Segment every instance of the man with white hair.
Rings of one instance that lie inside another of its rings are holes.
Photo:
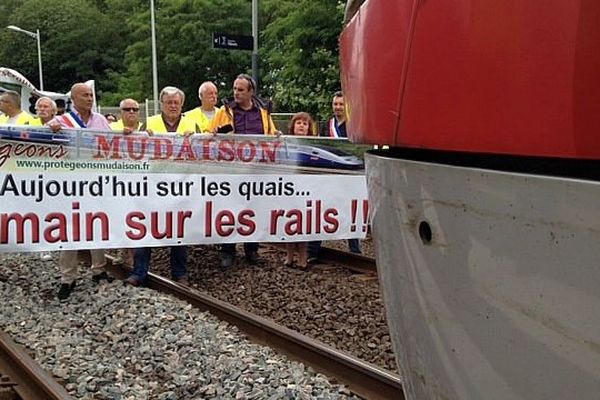
[[[185,98],[185,94],[179,88],[168,86],[162,89],[159,95],[161,113],[150,117],[140,129],[147,131],[149,134],[175,132],[182,135],[190,135],[196,132],[196,124],[192,119],[182,114],[182,109]]]
[[[57,106],[54,100],[48,97],[43,96],[38,99],[35,104],[36,113],[37,117],[33,119],[30,125],[35,126],[42,126],[48,123],[53,119],[57,112]]]
[[[196,124],[199,128],[200,132],[209,132],[209,126],[216,113],[219,108],[216,105],[218,101],[218,90],[216,85],[210,81],[205,81],[199,86],[198,93],[200,101],[200,106],[185,112],[185,116],[193,119]]]
[[[0,112],[4,113],[0,117],[0,125],[29,125],[33,119],[33,117],[21,109],[21,96],[16,91],[8,90],[0,95]]]
[[[35,104],[36,113],[37,117],[32,120],[30,124],[32,126],[43,126],[53,119],[57,112],[57,106],[55,102],[51,98],[43,96],[38,99]],[[40,252],[40,256],[41,260],[46,261],[52,260],[52,252],[44,251]]]
[[[182,135],[190,135],[196,133],[196,125],[194,121],[182,114],[182,108],[185,98],[184,94],[179,88],[168,86],[161,90],[159,97],[161,108],[161,113],[148,118],[147,122],[140,129],[145,130],[150,134],[163,134],[169,132],[175,132]],[[133,286],[139,286],[145,283],[150,268],[152,247],[135,248],[134,255],[134,265],[131,274],[124,282]],[[188,285],[187,272],[187,246],[171,246],[170,251],[170,257],[171,273],[173,280],[183,285]]]

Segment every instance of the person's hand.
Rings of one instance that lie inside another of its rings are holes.
[[[47,125],[52,131],[53,132],[55,133],[61,130],[61,124],[55,121],[50,121]]]
[[[124,135],[128,135],[132,133],[134,130],[132,128],[128,127],[124,127],[123,132]]]
[[[277,130],[273,133],[275,133],[276,137],[278,137],[278,138],[282,136],[283,133],[281,131]]]
[[[150,137],[151,136],[153,135],[153,130],[149,129],[146,129],[146,131]]]
[[[192,136],[195,132],[196,131],[191,131],[187,130],[189,131],[184,131],[183,135],[186,136]]]

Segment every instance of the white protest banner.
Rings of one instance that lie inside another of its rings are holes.
[[[0,252],[94,248],[137,247],[178,244],[194,244],[240,242],[277,242],[363,238],[367,229],[368,207],[365,177],[361,175],[349,176],[329,175],[227,175],[177,174],[135,174],[92,172],[16,172],[0,172]]]

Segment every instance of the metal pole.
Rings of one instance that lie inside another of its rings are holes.
[[[253,40],[252,63],[252,76],[256,83],[258,92],[259,83],[258,56],[258,16],[259,0],[252,0],[252,30]]]
[[[158,113],[157,107],[158,103],[158,82],[157,61],[156,40],[155,21],[154,4],[154,0],[150,0],[151,8],[151,29],[152,51],[152,63],[153,85],[154,114]]]
[[[40,33],[38,28],[36,31],[37,46],[38,54],[39,74],[39,79],[40,91],[44,91],[43,79],[42,62],[41,48],[40,37]]]

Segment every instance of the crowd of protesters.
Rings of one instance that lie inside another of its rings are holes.
[[[160,113],[150,117],[144,123],[140,119],[140,107],[136,100],[129,98],[124,99],[119,103],[120,116],[112,114],[103,115],[93,111],[94,94],[90,86],[83,83],[75,83],[70,91],[71,109],[65,112],[63,103],[60,108],[55,101],[48,97],[41,97],[35,102],[36,117],[21,109],[20,94],[10,90],[0,94],[0,125],[16,125],[47,126],[55,133],[64,128],[111,130],[127,135],[137,131],[146,131],[150,136],[169,132],[185,135],[200,133],[228,133],[262,135],[281,135],[272,120],[270,102],[257,97],[256,84],[250,75],[239,74],[233,83],[233,97],[224,101],[221,107],[217,106],[218,90],[216,85],[209,81],[203,82],[198,88],[199,106],[189,111],[183,112],[185,97],[184,91],[172,86],[164,87],[159,94]],[[317,259],[321,241],[293,243],[286,245],[286,256],[283,265],[307,271],[310,263]],[[61,274],[61,282],[57,295],[60,300],[67,299],[75,287],[78,263],[77,250],[64,250],[60,252],[59,263]],[[150,267],[151,247],[124,250],[127,262],[132,264],[133,268],[125,283],[137,286],[144,284]],[[337,91],[332,98],[332,109],[333,115],[320,135],[334,138],[347,137],[343,94]],[[172,246],[170,258],[172,278],[180,284],[187,285],[187,246]],[[308,113],[299,112],[292,117],[289,127],[288,135],[311,136],[317,135],[315,123]],[[91,249],[92,279],[97,283],[114,280],[105,270],[107,263],[103,249]],[[221,268],[229,268],[234,264],[237,256],[235,243],[221,244]],[[259,261],[258,243],[248,242],[243,244],[244,257],[247,262],[253,264]],[[348,240],[351,251],[360,253],[358,239]],[[53,259],[50,253],[40,253],[43,260]]]

